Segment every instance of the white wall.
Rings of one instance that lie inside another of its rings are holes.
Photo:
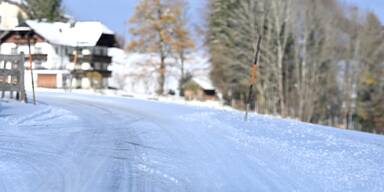
[[[63,88],[63,76],[69,74],[69,72],[68,71],[58,70],[33,70],[33,76],[34,80],[35,88],[37,87],[37,79],[39,74],[56,74],[56,87],[59,88]],[[32,90],[32,86],[31,71],[26,69],[24,79],[25,77],[25,87],[27,91],[28,91]]]
[[[34,54],[39,53],[43,54],[47,54],[47,61],[42,63],[41,65],[45,70],[36,69],[35,62],[33,62],[34,75],[34,79],[36,82],[38,74],[57,74],[57,88],[63,88],[63,74],[69,74],[69,70],[73,69],[74,67],[73,63],[70,62],[70,58],[71,57],[67,56],[69,48],[63,46],[55,45],[50,44],[46,42],[42,42],[31,45],[31,53]],[[24,52],[27,58],[29,51],[28,45],[20,45],[18,46],[14,43],[4,43],[0,45],[0,54],[12,54],[12,49],[16,47],[16,53]],[[88,78],[82,78],[77,82],[74,78],[71,85],[74,87],[80,86],[83,88],[90,88],[90,82]],[[31,89],[31,78],[30,71],[28,70],[25,77],[26,79],[26,84],[27,88]],[[87,70],[91,69],[90,63],[85,62],[80,65],[76,66],[83,70]],[[104,78],[102,82],[104,86],[108,84],[108,78]],[[90,49],[85,49],[87,50],[83,50],[83,54],[91,54]],[[25,66],[29,68],[29,63],[28,58],[25,62]],[[67,51],[64,50],[67,49]]]
[[[46,68],[46,70],[33,70],[33,76],[35,83],[35,87],[37,87],[37,80],[38,74],[56,74],[57,79],[56,80],[57,84],[57,88],[63,88],[63,74],[69,74],[68,70],[59,67],[66,66],[69,62],[69,57],[60,57],[56,52],[54,46],[50,44],[45,42],[41,42],[31,46],[31,54],[37,53],[36,47],[42,48],[40,53],[47,54],[47,61],[42,63],[42,67]],[[22,52],[28,56],[29,50],[28,45],[20,45],[18,46],[14,43],[3,43],[0,47],[0,54],[12,54],[12,48],[17,48],[16,50],[18,54]],[[27,90],[32,90],[32,83],[31,74],[30,70],[25,70],[25,80],[26,84],[25,85]],[[25,60],[25,66],[28,67],[30,65],[28,60]],[[35,68],[35,63],[33,63],[33,68]]]
[[[22,14],[24,18],[26,18],[26,14],[21,11],[17,6],[4,2],[0,2],[0,15],[1,19],[0,24],[0,29],[3,30],[9,30],[19,25],[18,20],[18,14],[20,13]]]
[[[64,69],[70,63],[69,58],[68,56],[64,56],[62,57],[56,53],[55,48],[55,46],[45,42],[41,42],[39,43],[35,43],[37,44],[31,46],[31,53],[33,54],[37,53],[36,48],[37,47],[41,48],[41,53],[43,54],[47,54],[47,61],[43,62],[42,65],[45,68],[49,70],[53,70]],[[17,48],[17,50],[16,50],[18,54],[22,52],[24,52],[24,54],[28,55],[29,51],[28,45],[20,45],[18,46],[14,43],[3,43],[0,47],[0,53],[3,54],[12,54],[12,50],[13,48]],[[29,66],[28,59],[26,62],[26,66]]]

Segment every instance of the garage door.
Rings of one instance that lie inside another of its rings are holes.
[[[37,82],[37,86],[39,87],[46,88],[56,88],[57,82],[56,74],[38,74]]]

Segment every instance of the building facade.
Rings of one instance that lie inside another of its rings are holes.
[[[0,38],[1,43],[0,50],[0,54],[19,54],[23,52],[27,56],[31,50],[32,60],[32,67],[34,70],[34,77],[37,87],[54,88],[108,88],[108,78],[112,75],[108,68],[112,61],[112,58],[108,56],[108,48],[116,45],[115,34],[100,22],[87,22],[65,23],[58,22],[52,23],[32,21],[26,21],[25,23],[6,32]],[[26,73],[26,82],[31,79],[30,73]],[[29,57],[26,60],[26,68],[29,69]]]

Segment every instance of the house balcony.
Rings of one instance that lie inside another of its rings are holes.
[[[33,54],[32,55],[32,61],[37,61],[46,62],[47,60],[47,54],[37,53]],[[29,55],[27,54],[24,56],[26,57],[25,60],[28,61],[29,59]]]
[[[108,56],[100,55],[79,55],[77,59],[77,63],[97,63],[95,62],[102,63],[108,63],[108,64],[112,63],[112,57]],[[74,54],[70,55],[70,59],[73,63],[74,62]]]
[[[71,74],[75,77],[87,77],[92,76],[96,74],[98,74],[103,78],[110,78],[112,75],[112,71],[104,70],[97,70],[93,69],[87,70],[81,70],[77,69],[72,71],[71,70]]]

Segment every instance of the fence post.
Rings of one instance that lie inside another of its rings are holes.
[[[5,86],[3,87],[0,86],[1,90],[1,98],[4,98],[5,96]],[[3,60],[3,67],[1,68],[0,69],[4,69],[5,71],[6,67],[6,63],[7,64],[6,60]],[[5,84],[7,80],[8,77],[4,75],[2,78],[3,83]]]
[[[33,69],[32,63],[33,61],[31,50],[31,42],[30,40],[32,39],[28,38],[28,44],[29,58],[28,56],[29,60],[29,64],[31,76],[32,88],[33,100],[33,104],[36,105],[36,101],[35,88],[34,82]]]
[[[19,80],[18,78],[19,86],[19,100],[27,103],[27,99],[25,89],[25,83],[24,79],[25,67],[24,65],[25,61],[25,57],[24,53],[21,53],[20,56],[21,57],[19,61]]]
[[[16,99],[22,101],[24,100],[26,102],[25,84],[24,77],[24,69],[25,71],[24,64],[24,54],[16,55],[1,55],[0,53],[0,64],[2,63],[4,65],[0,65],[0,84],[1,97],[4,98],[5,96],[5,92],[9,92],[10,99],[14,97],[14,92],[16,92]],[[8,63],[10,63],[12,67],[8,68],[7,67]]]

